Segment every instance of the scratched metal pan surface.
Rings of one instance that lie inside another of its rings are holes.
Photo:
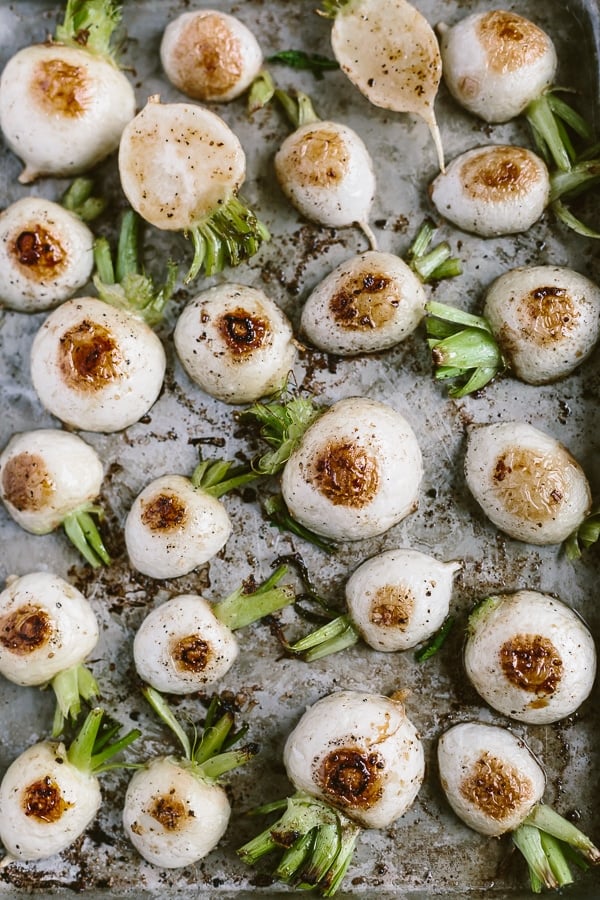
[[[418,510],[381,538],[340,546],[332,556],[268,526],[253,490],[225,499],[235,530],[224,551],[204,568],[177,580],[154,582],[129,568],[122,535],[124,517],[135,495],[153,476],[192,472],[200,443],[206,455],[250,457],[254,449],[236,423],[233,409],[204,395],[186,376],[174,355],[172,333],[178,312],[197,289],[228,278],[263,288],[297,324],[302,304],[311,288],[335,265],[367,246],[358,229],[329,230],[306,222],[287,205],[273,178],[272,156],[289,129],[277,108],[267,108],[248,119],[243,99],[217,109],[237,132],[246,150],[248,173],[243,195],[269,227],[273,239],[247,265],[180,290],[159,331],[168,355],[168,372],[162,396],[143,421],[116,435],[83,434],[103,458],[106,474],[101,500],[107,512],[103,529],[115,563],[98,572],[83,566],[60,532],[40,538],[23,533],[0,508],[0,576],[49,569],[74,582],[89,597],[101,624],[101,639],[92,661],[106,707],[126,725],[139,725],[146,737],[128,753],[134,761],[176,749],[141,700],[131,657],[131,640],[145,613],[174,594],[198,590],[213,600],[226,595],[251,573],[264,578],[277,556],[300,551],[322,595],[340,604],[344,582],[360,562],[380,550],[407,545],[445,560],[463,560],[451,603],[458,623],[441,653],[419,665],[411,652],[384,655],[360,645],[311,665],[281,657],[275,637],[264,624],[245,628],[239,661],[218,687],[236,697],[261,752],[253,763],[228,778],[234,815],[220,846],[199,864],[180,870],[160,870],[142,861],[126,840],[119,819],[128,773],[110,772],[104,777],[104,804],[93,827],[69,851],[45,861],[0,869],[0,894],[61,894],[84,890],[91,897],[134,897],[283,895],[290,892],[238,861],[235,850],[263,824],[245,811],[291,792],[281,761],[284,739],[306,706],[334,689],[407,690],[407,708],[425,743],[428,762],[425,783],[412,809],[392,827],[363,835],[339,896],[490,897],[506,900],[528,896],[524,866],[510,852],[508,841],[482,838],[457,821],[440,792],[434,756],[437,737],[449,724],[473,718],[506,723],[480,703],[461,670],[461,648],[467,612],[475,601],[493,592],[529,587],[558,595],[583,614],[597,637],[600,629],[600,554],[593,549],[573,565],[558,548],[538,548],[505,538],[486,520],[466,491],[462,471],[466,425],[519,418],[555,435],[569,447],[588,473],[595,497],[600,496],[600,352],[596,352],[576,373],[552,387],[530,387],[505,375],[478,396],[454,402],[432,378],[423,329],[389,352],[343,360],[306,350],[294,370],[297,383],[325,403],[357,394],[391,403],[411,421],[423,451],[425,471]],[[426,128],[418,119],[373,108],[337,71],[322,78],[274,66],[271,70],[280,86],[309,92],[321,117],[347,122],[362,135],[375,161],[379,187],[371,221],[381,249],[403,255],[430,209],[425,188],[436,172],[435,153]],[[463,261],[464,275],[429,291],[436,299],[475,310],[485,287],[507,268],[526,263],[569,265],[599,282],[600,264],[594,242],[571,236],[546,215],[525,236],[480,240],[440,223],[439,235]],[[576,715],[554,726],[512,726],[544,761],[548,778],[546,799],[563,814],[572,816],[599,843],[600,733],[597,690]],[[558,82],[581,91],[581,104],[598,125],[598,3],[519,0],[508,7],[535,19],[555,39],[560,59]],[[0,370],[2,377],[1,447],[15,431],[59,425],[40,405],[27,374],[30,345],[44,315],[27,317],[5,310],[0,321]],[[314,0],[224,0],[213,5],[238,15],[256,34],[266,55],[290,47],[331,55],[328,21],[316,15]],[[127,0],[124,11],[126,38],[122,60],[135,85],[139,107],[155,92],[165,100],[182,99],[162,74],[157,50],[164,24],[191,5],[183,0]],[[0,776],[17,753],[49,734],[53,706],[51,694],[0,682]],[[460,110],[442,86],[436,105],[447,157],[485,141],[530,143],[530,135],[522,122],[487,127]],[[30,1],[0,4],[0,63],[16,50],[53,32],[61,5]],[[4,146],[0,150],[0,203],[35,194],[57,199],[67,182],[44,179],[26,188],[16,182],[22,164]],[[96,230],[113,237],[123,204],[113,157],[96,169],[96,186],[111,202]],[[147,229],[147,262],[154,275],[170,255],[184,268],[191,254],[188,241]],[[471,12],[492,8],[486,0],[418,0],[417,5],[430,22],[455,22]],[[563,895],[590,899],[600,894],[598,872],[587,872]],[[195,694],[179,702],[178,710],[199,721],[205,698]],[[288,611],[281,616],[291,635],[298,633],[297,619]]]

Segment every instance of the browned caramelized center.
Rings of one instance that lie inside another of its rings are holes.
[[[166,831],[175,831],[180,828],[182,824],[188,816],[186,808],[182,801],[174,795],[174,790],[170,793],[154,798],[152,806],[148,810],[149,815],[155,819]]]
[[[554,286],[540,286],[528,294],[523,304],[519,306],[521,325],[528,337],[534,338],[538,344],[554,343],[569,335],[576,325],[579,315],[572,298],[565,289]]]
[[[50,502],[55,490],[52,479],[46,468],[42,457],[27,452],[23,452],[9,459],[4,468],[2,476],[2,488],[4,499],[18,510],[31,512],[43,509]]]
[[[396,290],[390,287],[391,282],[388,276],[370,271],[361,274],[347,281],[342,288],[331,297],[329,306],[334,319],[340,326],[350,330],[369,330],[382,327],[393,318],[395,308],[399,305],[400,299]]]
[[[175,493],[164,491],[147,502],[142,501],[142,509],[141,518],[142,522],[151,532],[169,532],[178,530],[185,525],[187,518],[187,506]]]
[[[330,752],[321,763],[319,777],[322,790],[333,800],[354,808],[369,809],[377,802],[382,793],[381,774],[384,764],[379,754],[350,747],[343,747]]]
[[[497,72],[511,72],[533,63],[547,51],[548,39],[542,30],[528,20],[514,13],[501,10],[495,10],[481,17],[477,25],[477,31],[480,43],[487,55],[489,68]]]
[[[89,102],[89,84],[85,69],[79,66],[74,66],[61,59],[56,58],[48,60],[44,60],[39,63],[34,83],[34,87],[38,101],[42,106],[46,107],[51,114],[71,118],[79,117],[84,113]]]
[[[35,651],[49,642],[53,633],[52,621],[45,610],[27,605],[18,609],[0,619],[0,643],[14,654],[23,656]]]
[[[540,523],[554,518],[564,498],[567,485],[568,458],[562,461],[548,455],[542,455],[532,450],[517,447],[507,449],[504,454],[497,459],[492,476],[494,491],[508,512],[529,522]]]
[[[105,327],[95,322],[84,320],[65,333],[60,340],[60,365],[64,380],[68,386],[77,389],[101,390],[107,383],[119,377],[124,361],[120,350],[113,336]]]
[[[348,168],[348,156],[344,142],[338,133],[324,127],[316,128],[306,135],[300,144],[295,147],[291,154],[291,161],[290,166],[294,169],[296,182],[302,186],[327,187],[334,186],[343,180]]]
[[[11,253],[18,263],[27,268],[29,276],[46,277],[49,273],[57,275],[64,266],[65,258],[64,251],[59,241],[49,232],[39,225],[33,225],[31,229],[20,232],[15,241]]]
[[[415,599],[411,591],[403,586],[393,585],[386,585],[377,591],[371,605],[370,620],[373,624],[380,627],[395,628],[402,630],[409,622],[413,611]]]
[[[469,774],[461,781],[460,790],[462,796],[489,817],[500,822],[511,815],[532,797],[532,785],[529,779],[524,777],[517,769],[488,753],[484,752],[473,766]]]
[[[41,822],[51,823],[59,821],[63,815],[73,804],[65,800],[57,783],[48,775],[24,787],[22,798],[22,808],[25,815]]]
[[[555,692],[561,680],[563,668],[562,660],[556,648],[548,638],[534,634],[519,634],[510,640],[505,642],[500,649],[500,663],[507,680],[523,690],[537,694],[549,695]]]
[[[365,449],[352,442],[347,442],[329,445],[314,461],[312,478],[317,488],[331,503],[352,508],[361,508],[369,504],[377,492],[379,483],[379,473],[376,459],[368,454]]]
[[[184,92],[195,99],[206,99],[227,93],[236,85],[243,71],[243,49],[239,41],[231,32],[220,16],[208,12],[191,21],[174,46],[170,59],[170,63],[175,81]]]
[[[238,308],[230,313],[223,315],[219,321],[217,326],[229,350],[235,355],[244,355],[249,354],[263,346],[264,339],[269,329],[268,323],[258,316],[250,314],[242,308]]]
[[[177,668],[182,671],[193,673],[203,673],[210,661],[212,654],[210,645],[198,635],[189,635],[177,641],[172,648],[171,656]]]
[[[527,194],[540,176],[538,167],[533,159],[523,148],[498,146],[489,149],[463,162],[461,169],[461,177],[466,194],[476,199],[484,199],[494,202],[499,202],[508,198],[520,197]]]

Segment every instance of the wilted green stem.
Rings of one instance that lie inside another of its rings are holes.
[[[110,565],[111,559],[105,547],[99,532],[92,516],[103,517],[104,513],[101,507],[87,502],[67,515],[63,521],[63,527],[69,539],[81,554],[94,568],[103,564]]]
[[[254,590],[249,590],[243,585],[226,598],[213,606],[213,612],[217,618],[232,630],[236,630],[260,619],[294,602],[295,594],[291,585],[276,586],[287,571],[287,566],[280,566],[270,577]]]

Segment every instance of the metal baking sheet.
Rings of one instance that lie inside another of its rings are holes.
[[[460,670],[461,640],[468,608],[488,593],[527,587],[557,594],[580,611],[598,636],[600,613],[596,599],[600,562],[597,548],[572,565],[557,548],[535,548],[500,536],[466,492],[462,472],[466,424],[521,418],[561,439],[584,465],[596,497],[600,496],[599,352],[571,377],[550,387],[529,387],[505,376],[486,388],[482,396],[453,402],[433,380],[423,329],[387,353],[341,360],[307,350],[294,370],[297,383],[324,402],[361,394],[391,403],[410,419],[423,449],[425,472],[418,511],[379,539],[342,545],[332,557],[267,525],[253,491],[225,499],[235,530],[224,551],[205,568],[176,581],[154,582],[129,568],[122,538],[123,520],[134,497],[151,478],[166,473],[192,473],[200,441],[206,455],[248,455],[253,452],[231,408],[209,398],[190,382],[173,354],[172,332],[177,313],[196,290],[228,278],[264,288],[296,323],[306,294],[333,266],[367,246],[359,230],[320,228],[301,219],[285,202],[273,179],[272,156],[289,128],[275,107],[247,117],[243,99],[217,109],[238,134],[247,152],[248,173],[243,195],[269,227],[274,239],[246,265],[179,290],[160,330],[169,357],[165,388],[148,417],[118,435],[83,434],[98,451],[107,471],[101,500],[107,511],[104,533],[115,563],[98,573],[81,564],[60,532],[41,538],[24,534],[0,508],[1,576],[49,569],[76,583],[90,599],[102,626],[92,669],[103,687],[103,703],[125,723],[141,726],[147,738],[130,752],[137,759],[175,749],[141,700],[131,658],[131,638],[148,610],[174,594],[201,590],[211,600],[227,595],[249,572],[264,578],[277,555],[300,551],[323,596],[341,602],[344,581],[359,563],[379,550],[408,545],[443,559],[463,559],[451,606],[460,621],[442,652],[424,665],[416,663],[412,652],[385,655],[360,646],[310,665],[280,657],[275,639],[264,624],[244,629],[240,659],[218,687],[236,697],[261,749],[257,760],[228,779],[234,815],[221,846],[198,865],[177,871],[160,870],[140,860],[121,830],[120,811],[128,773],[109,773],[103,781],[105,801],[96,822],[71,850],[49,860],[0,870],[0,895],[53,894],[85,890],[90,897],[134,897],[283,895],[289,892],[238,861],[235,851],[262,824],[243,812],[291,792],[280,760],[285,737],[307,704],[337,688],[408,690],[407,709],[425,741],[428,763],[426,780],[412,809],[390,829],[364,832],[339,896],[492,897],[505,900],[527,896],[525,868],[509,856],[509,842],[483,838],[459,823],[440,794],[434,760],[435,740],[446,725],[469,718],[496,719],[479,701]],[[318,81],[307,73],[271,68],[279,85],[309,92],[321,117],[345,121],[361,134],[375,159],[379,187],[371,220],[381,249],[404,254],[429,209],[425,188],[436,172],[435,153],[426,128],[418,119],[373,108],[337,71]],[[594,241],[574,238],[546,216],[525,235],[484,241],[441,224],[438,234],[464,262],[463,276],[429,291],[436,299],[474,309],[486,286],[507,268],[526,263],[569,265],[600,282],[600,263]],[[597,802],[600,786],[598,689],[575,716],[554,726],[514,727],[544,759],[548,776],[547,799],[562,813],[575,815],[596,843],[600,842]],[[520,0],[507,7],[535,19],[556,41],[560,62],[558,83],[575,87],[598,125],[598,6],[595,0]],[[6,311],[0,320],[0,371],[2,378],[1,447],[16,431],[57,425],[35,397],[28,378],[28,350],[44,315],[29,317]],[[329,22],[315,14],[316,2],[276,0],[218,1],[212,5],[238,15],[256,34],[266,55],[289,46],[330,55]],[[135,84],[139,106],[154,92],[166,100],[182,99],[161,73],[158,50],[162,30],[169,19],[191,7],[187,0],[129,0],[124,5],[125,42],[123,60]],[[0,683],[0,774],[19,751],[50,733],[53,702],[50,694]],[[487,127],[459,110],[442,86],[436,106],[448,159],[479,142],[531,142],[523,122]],[[24,0],[0,5],[0,64],[19,48],[54,31],[61,5]],[[46,178],[29,187],[18,186],[19,160],[0,148],[0,204],[36,193],[56,200],[67,183]],[[96,169],[97,185],[112,201],[97,230],[111,236],[123,206],[113,158]],[[184,239],[147,230],[147,260],[152,272],[171,254],[185,267],[191,249]],[[419,0],[416,4],[432,24],[492,7],[487,0]],[[598,897],[598,871],[580,874],[568,897]],[[204,713],[201,696],[181,699],[177,708],[197,721]],[[288,611],[281,617],[293,634],[295,617]]]

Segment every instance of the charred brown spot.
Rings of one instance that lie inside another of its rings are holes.
[[[331,187],[342,181],[348,169],[348,156],[345,144],[341,136],[336,132],[330,129],[316,128],[305,135],[301,141],[293,148],[291,155],[291,165],[295,173],[295,182],[304,187]]]
[[[382,771],[385,763],[377,752],[366,752],[359,748],[343,747],[330,752],[320,764],[319,781],[325,794],[332,800],[353,808],[370,809],[382,795]]]
[[[185,525],[187,518],[187,507],[175,493],[163,492],[146,502],[142,501],[142,507],[141,520],[148,529],[154,532],[168,532],[177,530]]]
[[[537,695],[552,695],[560,683],[563,670],[562,660],[556,648],[549,639],[540,635],[528,634],[519,634],[502,645],[499,653],[502,670],[507,680],[519,688]]]
[[[540,524],[555,517],[567,491],[571,458],[566,452],[563,460],[548,454],[544,455],[529,449],[517,447],[507,449],[496,461],[492,474],[492,482],[495,494],[508,512],[527,521]]]
[[[268,322],[256,315],[252,315],[242,308],[238,308],[230,313],[223,315],[219,321],[217,326],[228,348],[234,355],[239,356],[250,354],[254,351],[260,349],[269,330]]]
[[[371,606],[370,617],[370,622],[378,627],[403,629],[409,622],[413,612],[415,599],[411,591],[407,588],[396,585],[387,585],[377,590]]]
[[[496,10],[483,15],[477,25],[477,31],[480,42],[486,53],[489,67],[494,71],[502,73],[515,71],[526,65],[530,66],[548,50],[549,40],[543,31],[528,20],[514,13],[501,10]]]
[[[25,787],[22,796],[22,808],[25,815],[41,822],[52,823],[59,821],[67,810],[74,805],[70,802],[66,801],[58,784],[49,776],[45,776]]]
[[[2,488],[4,499],[18,510],[31,512],[40,510],[47,506],[54,493],[55,487],[52,479],[41,456],[34,455],[28,452],[23,452],[11,458],[7,461],[2,474]]]
[[[342,288],[331,297],[329,306],[334,319],[339,325],[349,330],[359,331],[380,328],[392,319],[401,299],[396,288],[387,276],[373,272],[364,272],[347,281]]]
[[[175,831],[181,827],[182,823],[188,816],[185,806],[182,801],[172,794],[167,794],[152,799],[153,803],[148,811],[149,815],[157,821],[166,831]]]
[[[50,274],[57,275],[64,266],[65,254],[59,241],[49,232],[40,225],[33,225],[27,230],[21,231],[15,240],[12,250],[12,255],[19,264],[27,269],[29,276],[46,277]]]
[[[200,673],[204,672],[210,661],[212,655],[211,646],[198,635],[189,635],[177,641],[172,648],[171,656],[178,669],[187,672],[196,673]]]
[[[575,328],[580,315],[572,298],[564,288],[553,286],[540,286],[528,294],[518,308],[521,327],[529,339],[533,339],[540,345],[555,343],[568,336],[571,331]]]
[[[45,610],[31,606],[24,606],[1,618],[0,623],[0,643],[13,654],[23,656],[35,651],[49,642],[53,634],[52,621]]]
[[[54,115],[58,114],[67,118],[77,118],[85,112],[88,105],[90,92],[88,79],[84,68],[80,66],[74,66],[61,59],[55,58],[40,62],[35,78],[34,85],[38,102],[45,107]]]
[[[313,479],[317,488],[331,503],[352,508],[361,508],[369,504],[377,492],[379,483],[379,473],[376,459],[359,446],[349,441],[342,443],[329,445],[315,460],[313,466]]]
[[[77,389],[101,390],[109,382],[118,378],[123,368],[124,361],[120,350],[113,336],[104,326],[89,320],[84,320],[65,333],[60,340],[60,365],[64,380],[69,387]]]
[[[540,177],[541,171],[533,157],[523,148],[498,146],[486,150],[464,161],[461,168],[461,178],[466,194],[476,199],[485,199],[495,203],[510,198],[526,196]]]
[[[221,17],[210,12],[192,19],[173,48],[169,66],[173,79],[179,88],[193,98],[203,100],[225,94],[234,88],[243,72],[243,48]]]
[[[460,786],[460,792],[464,798],[491,819],[501,822],[530,800],[534,791],[530,780],[522,775],[519,770],[485,751],[474,764],[469,774],[465,777]]]

